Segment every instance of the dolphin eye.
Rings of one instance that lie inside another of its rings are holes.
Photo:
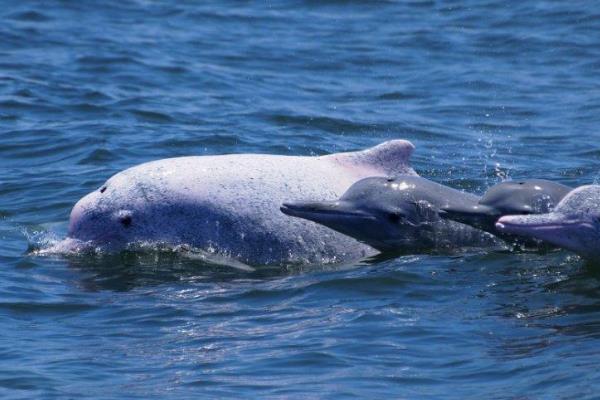
[[[108,186],[103,186],[102,188],[101,186],[100,193],[104,193],[106,191],[107,187]]]
[[[402,215],[398,213],[389,213],[388,216],[388,220],[393,223],[397,223],[402,219]]]
[[[131,226],[132,222],[132,220],[131,216],[127,215],[119,218],[119,222],[125,227],[127,228],[127,227]]]

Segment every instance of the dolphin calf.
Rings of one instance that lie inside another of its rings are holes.
[[[487,246],[499,244],[496,238],[485,232],[457,222],[441,219],[438,213],[441,207],[475,206],[479,200],[477,196],[453,189],[417,176],[371,177],[360,180],[350,187],[338,200],[326,201],[311,201],[287,202],[282,205],[281,210],[285,214],[313,221],[331,228],[382,251],[414,251],[461,247]]]
[[[86,244],[93,248],[110,251],[126,249],[137,243],[183,244],[209,252],[229,257],[246,264],[319,263],[348,261],[377,253],[374,249],[322,226],[301,219],[291,218],[279,212],[280,203],[289,198],[337,198],[356,181],[368,176],[384,176],[392,174],[416,174],[409,165],[409,159],[414,147],[409,141],[392,140],[366,150],[313,157],[248,154],[184,157],[165,159],[142,164],[117,173],[98,189],[87,195],[76,203],[71,212],[67,239]]]
[[[476,204],[464,203],[449,204],[442,208],[441,217],[464,223],[499,236],[505,239],[514,240],[514,236],[506,234],[497,230],[495,225],[499,218],[504,215],[537,214],[546,213],[552,210],[572,188],[555,182],[541,179],[531,179],[527,180],[501,182],[489,188]]]
[[[496,224],[497,229],[503,232],[541,240],[572,251],[587,259],[600,260],[600,185],[588,185],[575,188],[561,200],[554,210],[548,213],[536,215],[527,215],[503,216]]]

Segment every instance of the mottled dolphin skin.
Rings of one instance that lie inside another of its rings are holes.
[[[285,202],[280,209],[286,214],[313,221],[355,238],[381,251],[414,251],[497,245],[499,241],[488,233],[457,222],[441,219],[438,213],[441,207],[464,205],[475,206],[479,200],[477,196],[444,186],[417,176],[399,176],[390,178],[380,177],[371,177],[360,180],[353,185],[336,201]]]
[[[513,240],[514,236],[504,234],[496,229],[495,224],[502,215],[538,214],[550,212],[573,188],[554,182],[541,179],[530,179],[526,180],[501,182],[488,189],[475,205],[466,203],[454,204],[442,207],[442,217],[473,226],[507,239]]]
[[[159,160],[132,167],[113,176],[97,190],[82,198],[74,207],[70,216],[68,237],[108,251],[118,251],[136,243],[158,242],[162,244],[177,245],[183,244],[224,255],[248,264],[257,265],[265,264],[342,262],[374,254],[375,250],[327,228],[302,220],[288,217],[279,211],[280,204],[287,198],[334,198],[340,196],[351,184],[364,177],[394,174],[416,174],[409,166],[409,159],[414,147],[409,141],[393,140],[363,151],[331,154],[326,156],[312,157],[253,154],[183,157]]]
[[[525,215],[505,216],[499,219],[496,225],[497,229],[503,232],[539,239],[574,252],[585,258],[595,261],[600,261],[600,185],[586,185],[572,190],[551,212],[537,215]]]

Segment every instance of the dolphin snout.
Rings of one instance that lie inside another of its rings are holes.
[[[313,202],[309,201],[307,202],[287,202],[283,203],[280,209],[284,214],[297,217],[306,218],[311,215],[317,215],[326,214],[330,212],[334,212],[336,207],[335,202]]]
[[[314,220],[320,220],[324,218],[338,218],[351,217],[368,218],[370,215],[358,209],[351,203],[344,201],[309,201],[305,202],[287,202],[282,204],[280,210],[287,215],[299,217]]]
[[[323,204],[325,203],[313,202],[284,202],[280,208],[281,211],[287,214],[294,212],[314,212],[319,211],[328,207]]]
[[[578,243],[581,239],[594,234],[594,229],[586,220],[569,216],[559,213],[547,213],[549,214],[529,215],[517,215],[505,216],[499,219],[495,226],[501,232],[539,239],[550,243],[559,246],[576,251],[580,248]]]
[[[481,204],[470,206],[459,205],[445,206],[441,207],[440,215],[448,219],[463,220],[471,220],[496,218],[494,219],[500,218],[500,212],[491,207],[490,207]]]
[[[496,209],[483,205],[479,204],[474,206],[456,205],[442,207],[439,212],[440,218],[451,220],[465,224],[490,232],[494,233],[494,226],[496,222],[501,215]]]
[[[496,223],[495,225],[498,230],[509,233],[518,234],[532,235],[535,233],[542,232],[557,231],[573,225],[578,225],[579,221],[572,221],[560,214],[551,213],[549,214],[525,215],[510,215],[501,217]]]

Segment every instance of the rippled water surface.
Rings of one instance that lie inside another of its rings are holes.
[[[450,256],[420,255],[371,260],[357,265],[266,268],[251,273],[204,264],[173,253],[130,253],[111,256],[34,256],[30,249],[65,234],[69,211],[76,201],[118,171],[141,162],[173,156],[251,152],[311,155],[364,148],[392,138],[405,138],[415,143],[414,167],[425,177],[477,193],[504,178],[540,177],[575,185],[597,181],[600,164],[600,10],[585,1],[408,1],[394,2],[314,1],[248,2],[90,1],[3,1],[0,10],[0,396],[7,398],[249,398],[596,398],[600,383],[600,271],[564,251],[544,253],[470,253]]]

